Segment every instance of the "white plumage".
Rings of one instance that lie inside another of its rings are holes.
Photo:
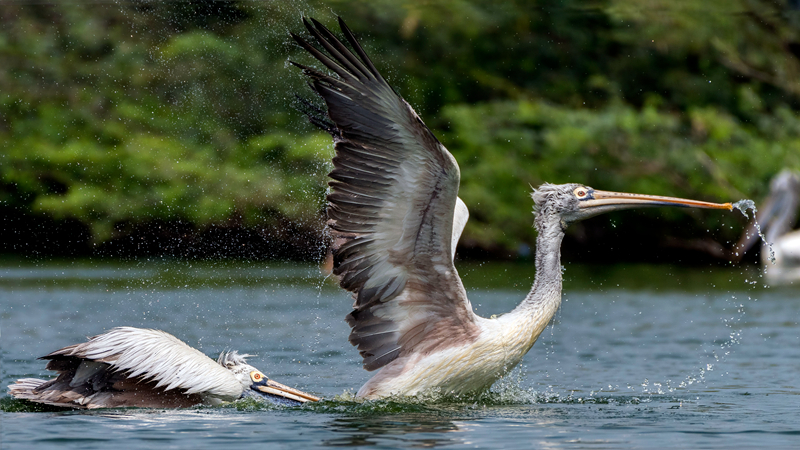
[[[306,402],[317,398],[270,380],[257,369],[246,363],[246,356],[233,352],[223,352],[217,362],[168,333],[158,330],[129,327],[119,327],[90,338],[85,342],[60,349],[41,358],[49,361],[46,369],[58,371],[60,376],[51,381],[29,378],[21,379],[9,386],[9,393],[16,398],[57,406],[77,408],[134,407],[185,407],[197,404],[217,405],[223,402],[232,401],[254,392],[265,394],[271,399],[281,397],[291,402]]]
[[[92,338],[85,344],[73,347],[68,352],[58,351],[60,355],[77,357],[110,364],[116,371],[127,372],[129,378],[139,378],[143,381],[155,381],[155,388],[161,388],[165,390],[180,389],[189,394],[203,393],[204,397],[228,401],[238,398],[241,394],[245,385],[232,375],[232,372],[170,334],[160,330],[144,329],[129,327],[118,327],[108,332]]]

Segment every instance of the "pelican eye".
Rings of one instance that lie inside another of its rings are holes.
[[[574,190],[574,195],[579,199],[584,199],[588,197],[589,193],[588,189],[584,187],[579,187]]]
[[[252,371],[250,374],[251,380],[255,382],[258,382],[262,381],[265,377],[261,372],[257,371]]]

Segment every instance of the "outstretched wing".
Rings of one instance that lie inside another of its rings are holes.
[[[478,334],[474,315],[452,261],[454,215],[464,218],[465,210],[455,211],[460,175],[456,161],[411,108],[384,80],[344,22],[338,19],[343,34],[354,50],[350,50],[320,23],[312,19],[313,25],[304,19],[307,29],[325,51],[321,51],[293,33],[297,42],[336,76],[294,63],[310,77],[312,87],[325,101],[331,123],[318,117],[311,120],[333,134],[336,149],[328,199],[328,225],[334,241],[334,273],[340,277],[340,285],[355,295],[354,311],[346,318],[351,327],[350,342],[358,347],[367,370],[378,369],[402,355],[431,350],[435,347],[464,343]],[[463,224],[456,230],[459,235]]]
[[[230,372],[202,353],[169,334],[162,331],[129,327],[118,327],[100,335],[89,338],[86,342],[65,347],[40,358],[48,360],[47,369],[60,372],[59,377],[49,382],[30,383],[37,380],[27,380],[16,388],[22,395],[17,397],[58,406],[85,407],[146,406],[151,407],[190,406],[209,396],[231,401],[241,394],[242,386]]]

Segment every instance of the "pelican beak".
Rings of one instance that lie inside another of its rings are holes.
[[[261,393],[284,398],[298,402],[303,403],[311,401],[315,402],[320,400],[320,398],[301,391],[284,385],[269,379],[267,377],[263,377],[260,381],[252,383],[251,389]]]
[[[730,203],[713,203],[687,199],[661,196],[605,191],[590,189],[584,197],[579,199],[579,206],[578,211],[569,221],[581,220],[601,214],[618,210],[646,207],[673,206],[677,207],[732,210],[734,206]]]

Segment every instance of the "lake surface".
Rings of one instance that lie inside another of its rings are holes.
[[[800,292],[797,288],[765,289],[754,268],[681,268],[670,266],[567,267],[563,308],[519,367],[489,393],[475,398],[355,402],[351,396],[368,377],[355,350],[347,342],[348,328],[343,320],[352,301],[314,266],[261,263],[164,261],[134,262],[85,261],[44,263],[0,261],[0,281],[3,387],[20,377],[50,377],[37,357],[115,326],[126,325],[164,329],[213,357],[228,348],[259,355],[250,361],[277,381],[323,396],[326,402],[288,409],[243,401],[217,408],[201,407],[179,410],[124,409],[93,411],[41,411],[2,395],[0,413],[3,448],[217,448],[226,445],[290,448],[361,446],[392,448],[438,447],[461,448],[713,448],[800,447]],[[509,311],[525,295],[532,280],[533,263],[458,265],[474,306],[482,316]]]

